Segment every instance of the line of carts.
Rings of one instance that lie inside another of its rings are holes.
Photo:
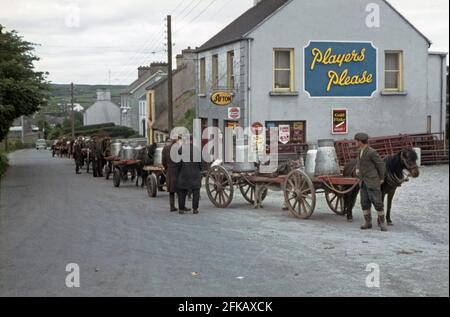
[[[304,157],[297,153],[292,155],[291,159],[301,162],[300,167],[281,174],[260,174],[253,163],[225,164],[212,164],[205,176],[204,184],[208,198],[215,207],[223,209],[231,205],[237,192],[241,194],[244,199],[255,208],[262,208],[264,201],[271,191],[281,191],[283,195],[285,208],[299,219],[309,219],[315,211],[318,194],[324,194],[328,206],[336,215],[345,216],[345,195],[352,191],[358,184],[358,178],[344,177],[341,172],[332,140],[321,140],[317,146],[312,145]],[[144,145],[131,145],[116,142],[111,145],[113,155],[106,158],[105,177],[109,180],[112,174],[114,186],[118,188],[124,183],[134,181],[138,187],[139,178],[143,179],[142,186],[145,186],[149,197],[153,198],[157,197],[158,193],[166,190],[165,173],[162,163],[162,150],[165,144],[158,144],[150,153],[144,149],[149,148]],[[144,159],[138,154],[143,152],[145,157],[152,156],[150,161]]]

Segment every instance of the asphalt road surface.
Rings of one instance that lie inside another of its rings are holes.
[[[297,220],[281,208],[281,193],[271,193],[264,210],[254,210],[238,196],[229,210],[214,209],[203,192],[200,215],[179,215],[168,212],[167,193],[153,199],[148,198],[145,191],[128,183],[117,190],[109,180],[95,179],[89,174],[75,175],[72,160],[52,158],[48,151],[23,150],[10,155],[11,166],[0,185],[0,296],[285,296],[449,296],[449,231],[448,194],[449,168],[445,166],[422,169],[422,176],[401,188],[394,204],[393,218],[395,225],[387,234],[376,230],[365,232],[358,230],[363,220],[358,207],[355,211],[355,223],[348,223],[328,210],[321,196],[313,218],[306,221]],[[80,288],[66,287],[66,266],[74,262],[80,267]],[[367,288],[366,279],[369,274],[366,270],[368,264],[376,264],[380,270],[380,287]]]

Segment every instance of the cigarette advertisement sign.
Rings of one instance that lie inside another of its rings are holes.
[[[348,128],[348,113],[347,109],[333,109],[332,112],[332,134],[347,134],[349,133]]]
[[[305,91],[312,97],[318,98],[347,97],[363,97],[370,98],[377,90],[377,49],[369,42],[331,42],[311,41],[308,46],[304,49],[305,62],[304,79]]]
[[[283,144],[288,144],[290,141],[290,136],[291,132],[290,129],[290,125],[280,125],[279,128],[279,142]]]

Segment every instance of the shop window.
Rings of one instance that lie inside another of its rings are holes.
[[[234,51],[231,51],[227,53],[227,87],[229,90],[233,90],[235,86],[234,67]]]
[[[206,62],[205,58],[201,58],[200,61],[200,71],[199,69],[200,75],[200,82],[199,93],[202,94],[206,94]]]
[[[294,83],[294,49],[274,49],[274,62],[273,66],[274,70],[274,75],[273,90],[276,92],[291,92],[295,90]]]
[[[306,121],[267,121],[266,124],[266,142],[268,147],[270,144],[270,128],[278,128],[278,134],[279,132],[278,141],[279,153],[295,153],[299,151],[306,142]]]
[[[213,90],[217,90],[218,89],[219,81],[219,69],[218,71],[219,66],[218,55],[213,55],[212,58],[212,88]]]
[[[404,90],[403,75],[403,52],[385,52],[385,90],[390,91],[394,91],[401,92]]]

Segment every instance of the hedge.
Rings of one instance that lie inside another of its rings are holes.
[[[5,153],[1,152],[0,153],[0,177],[2,177],[6,171],[8,167],[8,159]]]

